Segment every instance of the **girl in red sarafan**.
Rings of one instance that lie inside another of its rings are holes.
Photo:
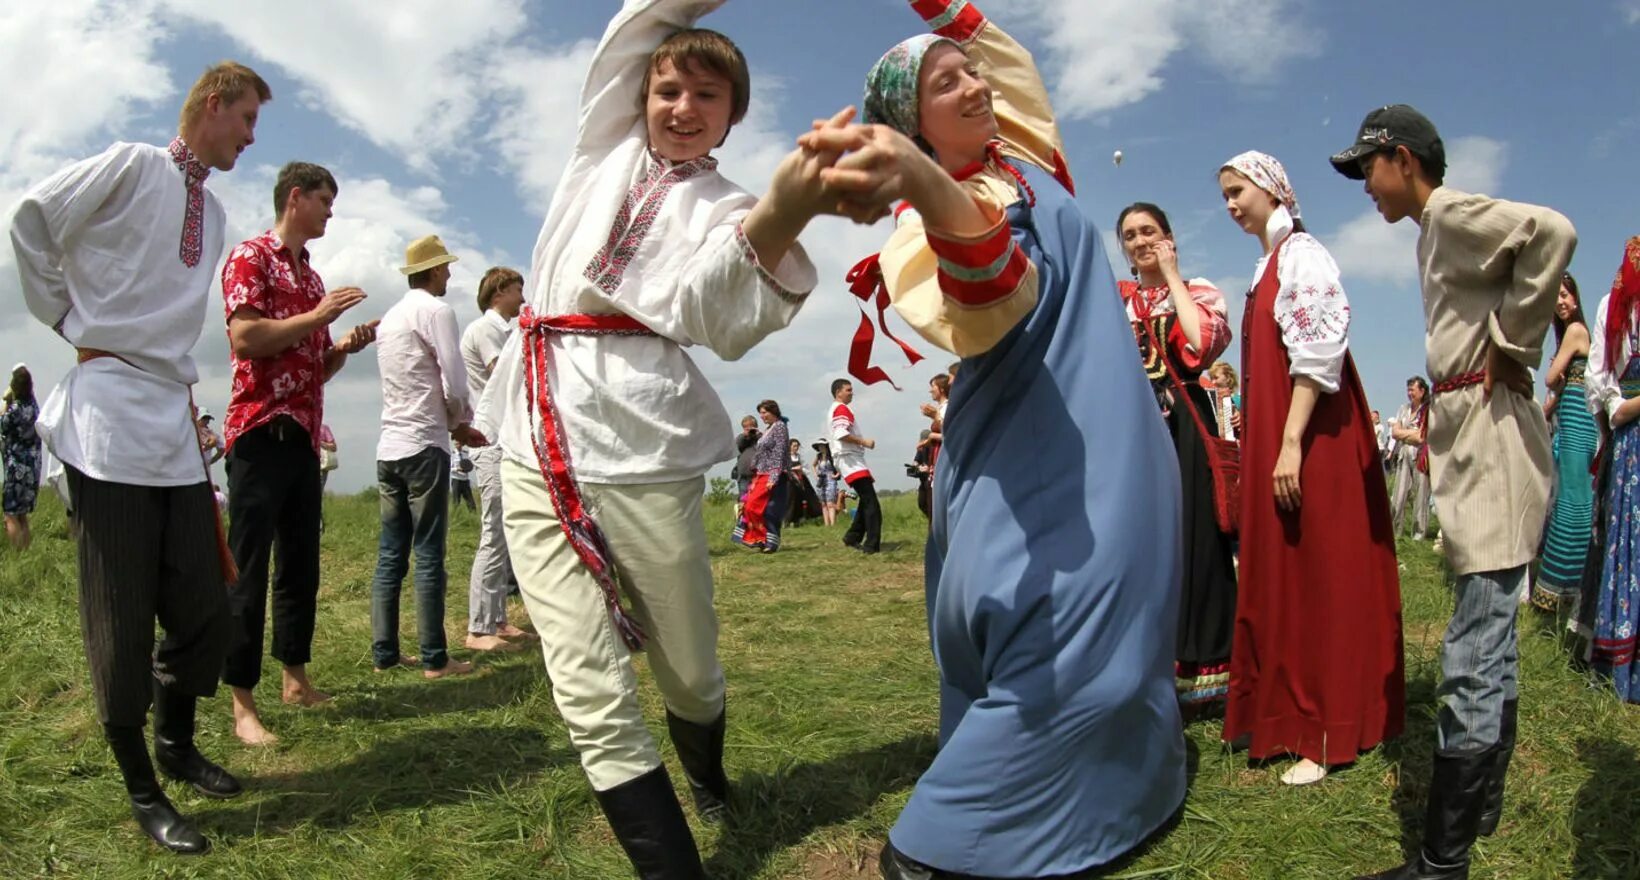
[[[1404,720],[1404,679],[1399,584],[1389,505],[1364,392],[1348,351],[1349,308],[1334,261],[1320,243],[1303,230],[1295,194],[1280,163],[1268,155],[1249,151],[1229,160],[1218,176],[1231,218],[1263,245],[1243,321],[1244,423],[1242,450],[1240,582],[1224,740],[1246,739],[1254,760],[1292,754],[1301,760],[1282,775],[1284,784],[1307,784],[1323,779],[1329,766],[1352,763],[1359,753],[1401,733]]]

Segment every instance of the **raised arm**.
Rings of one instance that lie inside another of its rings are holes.
[[[596,151],[612,146],[628,136],[643,116],[643,102],[640,90],[652,53],[671,34],[690,27],[700,18],[720,6],[725,0],[627,0],[609,25],[595,51],[581,94],[577,148],[582,151]]]
[[[1030,52],[967,0],[911,0],[911,5],[935,33],[958,42],[968,52],[993,90],[993,105],[1005,151],[1038,166],[1060,179],[1068,189],[1073,189],[1063,150],[1063,145],[1046,88]]]
[[[31,313],[44,324],[60,331],[63,320],[72,307],[63,267],[67,245],[119,185],[138,160],[138,144],[118,144],[101,154],[70,165],[31,189],[18,204],[11,223],[11,238],[16,255],[24,300]]]

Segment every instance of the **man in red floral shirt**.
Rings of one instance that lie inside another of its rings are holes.
[[[355,286],[328,291],[311,265],[305,243],[323,236],[339,188],[330,172],[317,165],[295,161],[281,169],[274,188],[275,222],[273,229],[239,244],[229,255],[222,278],[233,369],[233,389],[224,425],[229,493],[229,543],[242,577],[229,594],[234,629],[222,677],[232,690],[235,734],[249,745],[275,742],[260,720],[252,692],[260,677],[270,555],[277,549],[273,595],[272,656],[283,664],[282,701],[307,707],[330,699],[311,685],[304,669],[311,655],[319,581],[321,490],[319,459],[324,383],[340,369],[348,356],[374,341],[376,321],[359,325],[334,344],[328,326],[367,296]]]

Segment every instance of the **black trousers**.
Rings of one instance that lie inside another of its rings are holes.
[[[855,492],[858,497],[858,502],[853,522],[843,538],[844,543],[852,546],[856,545],[868,550],[880,550],[882,516],[879,501],[875,491],[873,478],[865,477],[848,484],[851,491]]]
[[[221,680],[232,687],[253,688],[260,679],[268,601],[270,559],[273,566],[272,605],[272,656],[287,666],[305,665],[311,658],[319,583],[322,494],[318,457],[307,432],[288,417],[281,417],[238,436],[227,457],[229,524],[228,541],[241,575],[238,583],[231,588],[232,634]]]
[[[176,487],[141,486],[96,480],[68,466],[65,472],[80,533],[78,543],[80,614],[86,655],[100,722],[108,725],[143,726],[156,682],[190,696],[205,697],[215,693],[228,636],[227,591],[217,551],[215,498],[208,482]],[[155,620],[166,634],[155,650]]]

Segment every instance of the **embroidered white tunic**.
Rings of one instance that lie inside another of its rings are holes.
[[[720,399],[683,348],[700,344],[726,360],[736,360],[769,334],[788,325],[817,282],[816,271],[800,246],[794,246],[773,270],[760,266],[739,228],[757,199],[716,172],[712,158],[675,165],[650,154],[639,94],[650,55],[663,39],[721,4],[722,0],[629,0],[601,39],[582,92],[578,140],[537,241],[525,299],[537,315],[626,314],[655,332],[657,336],[555,335],[549,339],[553,396],[564,425],[576,478],[587,482],[617,484],[667,482],[701,476],[715,463],[733,458],[733,427]],[[504,455],[537,468],[521,366],[521,333],[510,338],[487,388],[476,427],[488,437],[499,437]]]
[[[1349,304],[1340,279],[1340,271],[1330,254],[1320,242],[1305,232],[1292,232],[1292,218],[1283,206],[1275,211],[1267,226],[1269,239],[1275,241],[1280,258],[1277,267],[1279,291],[1273,304],[1274,312],[1290,362],[1290,376],[1307,377],[1317,382],[1326,393],[1338,392],[1344,362],[1348,349]],[[1263,276],[1270,255],[1264,255],[1256,262],[1253,285]]]
[[[205,188],[201,260],[191,268],[178,255],[188,196],[184,175],[164,147],[118,142],[103,153],[67,167],[31,189],[18,206],[10,226],[24,298],[31,313],[74,346],[112,352],[125,360],[102,358],[73,367],[43,403],[37,427],[46,446],[62,462],[95,479],[144,486],[190,485],[207,479],[189,406],[189,387],[199,379],[191,353],[203,327],[209,293],[224,245],[225,212],[212,192]]]
[[[1640,333],[1640,327],[1631,319],[1630,332],[1620,340],[1614,369],[1607,369],[1606,328],[1611,296],[1608,294],[1602,297],[1595,312],[1591,314],[1591,340],[1585,378],[1586,404],[1592,415],[1612,418],[1623,401],[1620,379],[1636,349],[1636,338]]]

